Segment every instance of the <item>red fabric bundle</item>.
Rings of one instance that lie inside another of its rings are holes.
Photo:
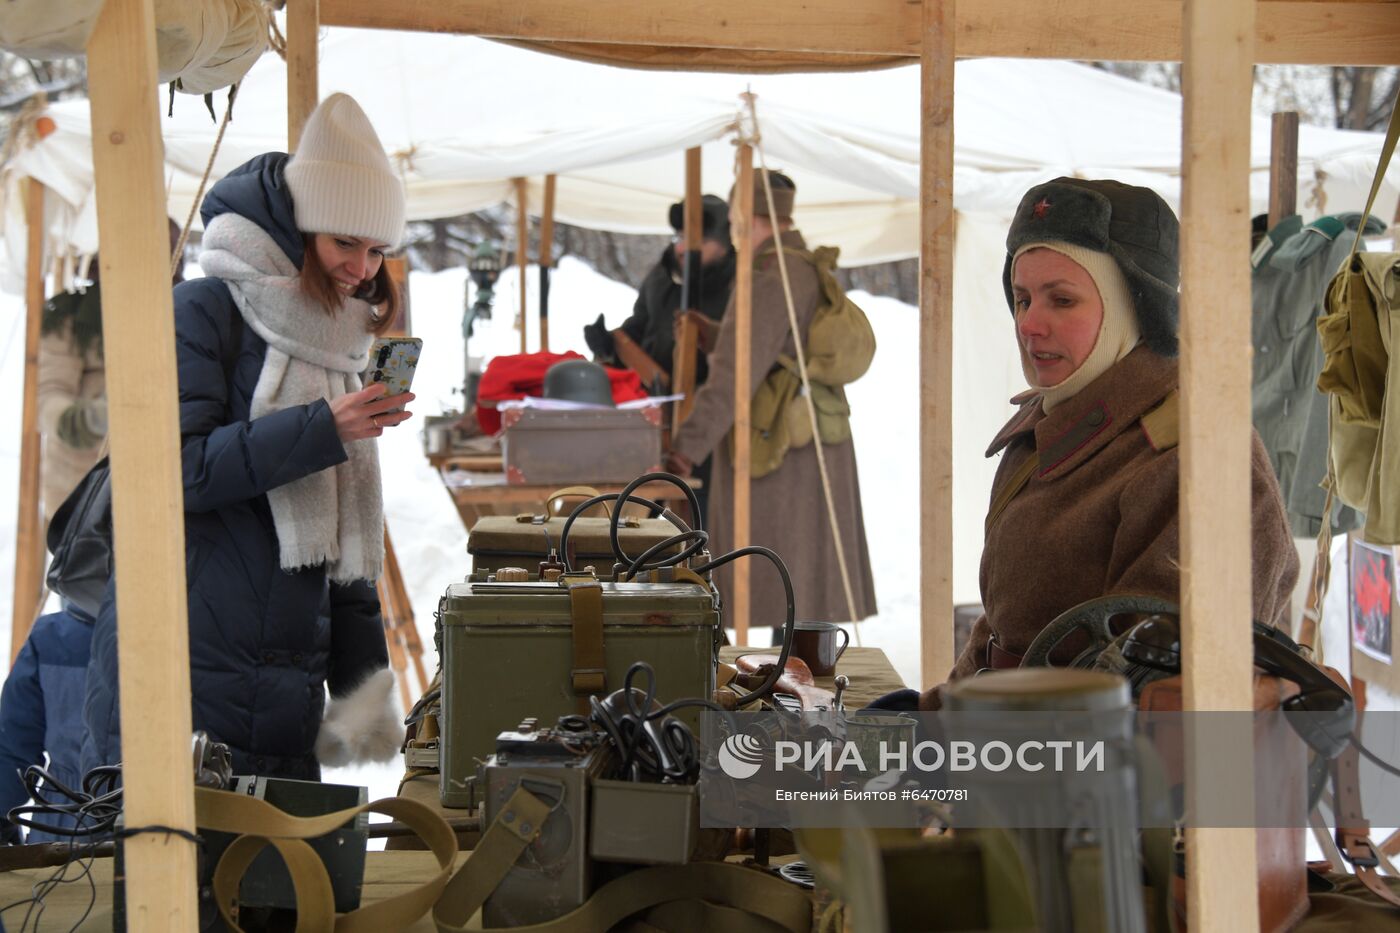
[[[564,353],[539,352],[535,353],[497,356],[489,362],[479,384],[476,411],[479,425],[486,434],[494,435],[501,430],[501,419],[495,404],[503,401],[542,396],[545,374],[554,363],[574,359],[585,359],[579,354],[571,351]],[[630,369],[620,369],[603,366],[610,379],[614,404],[647,397],[638,375]]]

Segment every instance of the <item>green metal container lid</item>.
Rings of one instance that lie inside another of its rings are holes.
[[[469,582],[451,585],[447,590],[442,620],[444,625],[569,623],[572,613],[571,599],[567,588],[559,582],[530,581],[526,582]],[[619,583],[601,582],[605,624],[667,625],[699,622],[706,613],[713,612],[713,590],[690,583]]]
[[[988,711],[1065,711],[1108,712],[1128,708],[1131,698],[1128,682],[1120,676],[1105,672],[1076,669],[1047,667],[1001,670],[957,681],[944,689],[945,708],[955,711],[975,712]]]

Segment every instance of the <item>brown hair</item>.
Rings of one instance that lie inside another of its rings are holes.
[[[392,327],[401,309],[402,301],[400,290],[389,274],[387,263],[382,263],[375,276],[362,282],[354,297],[368,302],[375,307],[376,313],[368,328],[371,333],[380,336]],[[336,287],[334,282],[319,260],[315,248],[312,234],[304,234],[304,257],[300,277],[301,286],[304,292],[324,308],[328,314],[334,314],[342,308],[344,296]]]

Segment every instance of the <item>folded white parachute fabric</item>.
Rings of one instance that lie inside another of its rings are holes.
[[[237,83],[268,47],[268,11],[259,0],[154,0],[157,35],[158,73],[162,83],[179,78],[183,92],[203,95]],[[48,59],[83,56],[104,0],[5,0],[4,16],[0,18],[0,48],[25,58]]]

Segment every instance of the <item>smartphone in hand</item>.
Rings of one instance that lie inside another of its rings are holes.
[[[411,386],[422,347],[422,338],[406,337],[383,337],[375,339],[370,349],[369,364],[363,376],[364,387],[383,382],[387,387],[386,397],[407,393]]]

